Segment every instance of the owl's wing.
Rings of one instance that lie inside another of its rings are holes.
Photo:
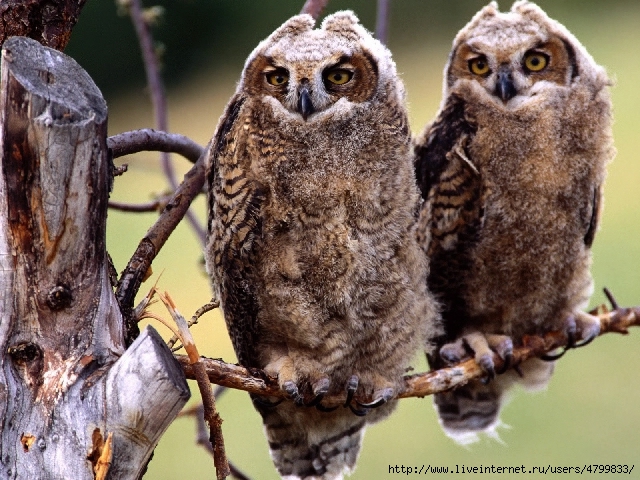
[[[209,228],[211,243],[208,248],[213,254],[213,276],[220,293],[220,300],[231,339],[240,364],[250,367],[255,366],[255,348],[258,307],[256,297],[254,275],[256,249],[261,230],[261,207],[265,197],[264,187],[246,176],[250,169],[251,158],[247,149],[247,130],[243,121],[239,120],[245,99],[239,94],[231,99],[219,124],[212,143],[208,173],[210,221]]]
[[[477,127],[465,114],[465,101],[458,96],[451,95],[438,117],[415,142],[414,157],[416,176],[424,201],[420,219],[426,218],[420,227],[428,230],[428,245],[423,245],[431,260],[429,284],[433,291],[441,297],[450,295],[453,299],[458,286],[455,282],[463,276],[456,273],[468,270],[468,257],[470,246],[476,239],[483,222],[485,197],[487,193],[481,175],[469,153],[467,146],[475,134]]]
[[[477,129],[476,125],[465,115],[465,101],[456,95],[451,95],[438,117],[425,131],[417,141],[414,151],[416,177],[425,203],[424,208],[430,209],[430,242],[428,250],[430,255],[440,250],[452,251],[460,241],[470,241],[470,236],[481,226],[484,209],[484,196],[482,178],[471,157],[467,148]]]
[[[593,243],[600,219],[602,202],[602,185],[597,185],[594,189],[593,194],[593,198],[589,201],[586,218],[585,217],[587,228],[584,238],[584,242],[588,249],[591,247]]]

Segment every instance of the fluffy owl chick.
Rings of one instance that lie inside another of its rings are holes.
[[[529,1],[517,1],[509,13],[500,13],[494,1],[482,10],[456,36],[444,73],[444,98],[437,118],[415,141],[416,174],[424,199],[419,236],[432,261],[428,284],[442,305],[446,333],[440,342],[439,355],[429,358],[434,369],[472,354],[490,377],[494,374],[492,350],[501,355],[508,370],[513,346],[526,334],[542,334],[548,331],[564,329],[569,337],[569,347],[591,340],[599,333],[599,321],[582,311],[591,295],[590,250],[598,223],[605,169],[613,155],[608,77],[570,32]],[[554,365],[536,358],[486,384],[476,381],[434,398],[444,430],[464,443],[476,440],[478,431],[494,432],[504,392],[515,381],[533,389],[546,386]]]
[[[365,424],[390,414],[405,370],[415,352],[439,332],[433,301],[426,289],[427,262],[414,236],[420,197],[414,178],[412,154],[403,89],[389,51],[365,30],[351,11],[328,16],[317,30],[311,15],[294,16],[259,45],[247,59],[237,90],[220,121],[212,143],[208,172],[210,237],[206,252],[207,263],[240,364],[275,374],[282,389],[297,402],[276,403],[273,399],[253,399],[263,419],[272,457],[280,474],[292,478],[338,479],[355,465]],[[346,392],[350,409],[324,404],[323,396]],[[366,404],[351,405],[354,395],[368,400]]]

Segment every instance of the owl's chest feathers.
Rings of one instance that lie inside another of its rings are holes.
[[[590,151],[572,143],[558,115],[543,108],[520,114],[488,110],[478,115],[478,129],[468,149],[470,158],[479,171],[488,192],[485,213],[487,220],[496,215],[500,221],[519,225],[523,228],[537,229],[552,214],[562,221],[580,221],[577,217],[582,203],[592,195],[588,182],[580,181],[592,176],[596,152]]]
[[[576,273],[585,267],[589,254],[583,240],[585,233],[585,206],[593,196],[593,177],[597,153],[571,144],[560,120],[555,114],[542,111],[520,116],[486,112],[478,119],[478,130],[466,150],[482,178],[486,192],[483,223],[475,244],[470,246],[472,262],[466,286],[468,313],[494,325],[495,330],[518,329],[518,325],[549,322],[563,310],[571,307],[573,301],[566,292]]]

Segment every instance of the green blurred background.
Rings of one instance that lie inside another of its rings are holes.
[[[630,478],[640,478],[640,386],[638,382],[640,329],[625,337],[608,333],[587,348],[570,352],[558,363],[555,375],[547,391],[536,394],[515,393],[503,412],[502,421],[512,427],[501,429],[502,443],[487,438],[467,449],[456,445],[440,430],[430,398],[403,400],[393,417],[368,429],[354,479],[394,478],[388,465],[477,466],[581,466],[585,464],[637,464]],[[594,247],[594,273],[597,290],[591,304],[603,303],[602,286],[610,287],[621,305],[640,305],[640,166],[636,154],[640,149],[640,1],[539,0],[539,5],[573,32],[614,79],[615,135],[618,154],[608,173],[604,218]],[[184,134],[205,145],[238,79],[245,57],[259,41],[301,8],[304,0],[271,2],[256,0],[170,0],[155,2],[167,9],[163,22],[153,30],[155,38],[164,45],[164,78],[168,86],[169,124],[171,131]],[[118,16],[114,1],[88,1],[66,51],[88,70],[107,98],[110,112],[110,134],[154,126],[139,50],[128,16]],[[472,0],[392,1],[389,44],[407,88],[412,127],[417,131],[434,116],[440,100],[441,74],[454,34],[487,2]],[[154,263],[154,275],[142,288],[148,288],[158,279],[160,289],[168,290],[186,317],[211,298],[208,282],[203,272],[201,247],[188,227],[181,224]],[[270,460],[259,417],[243,392],[229,391],[218,401],[229,458],[253,479],[277,479]],[[213,463],[207,453],[195,444],[195,426],[192,418],[180,418],[174,422],[159,444],[145,479],[214,478]],[[156,154],[142,154],[120,160],[130,164],[128,173],[116,179],[113,199],[141,203],[167,188]],[[108,248],[120,272],[156,215],[110,212],[108,220]],[[221,316],[209,314],[193,330],[202,354],[236,362]],[[331,0],[325,13],[352,8],[370,30],[375,26],[375,0]],[[200,218],[205,219],[204,202],[200,197],[193,206]],[[190,167],[186,161],[174,158],[181,175]],[[426,370],[425,361],[416,358],[415,369]],[[502,10],[511,6],[503,1]]]

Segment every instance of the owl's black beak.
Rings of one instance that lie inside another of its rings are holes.
[[[497,81],[496,85],[495,94],[501,98],[505,103],[512,98],[517,95],[517,91],[513,82],[512,74],[508,67],[503,66],[498,70],[497,77]]]
[[[311,98],[309,88],[307,84],[303,84],[300,88],[299,93],[299,98],[297,107],[299,112],[302,116],[304,120],[315,111]]]

